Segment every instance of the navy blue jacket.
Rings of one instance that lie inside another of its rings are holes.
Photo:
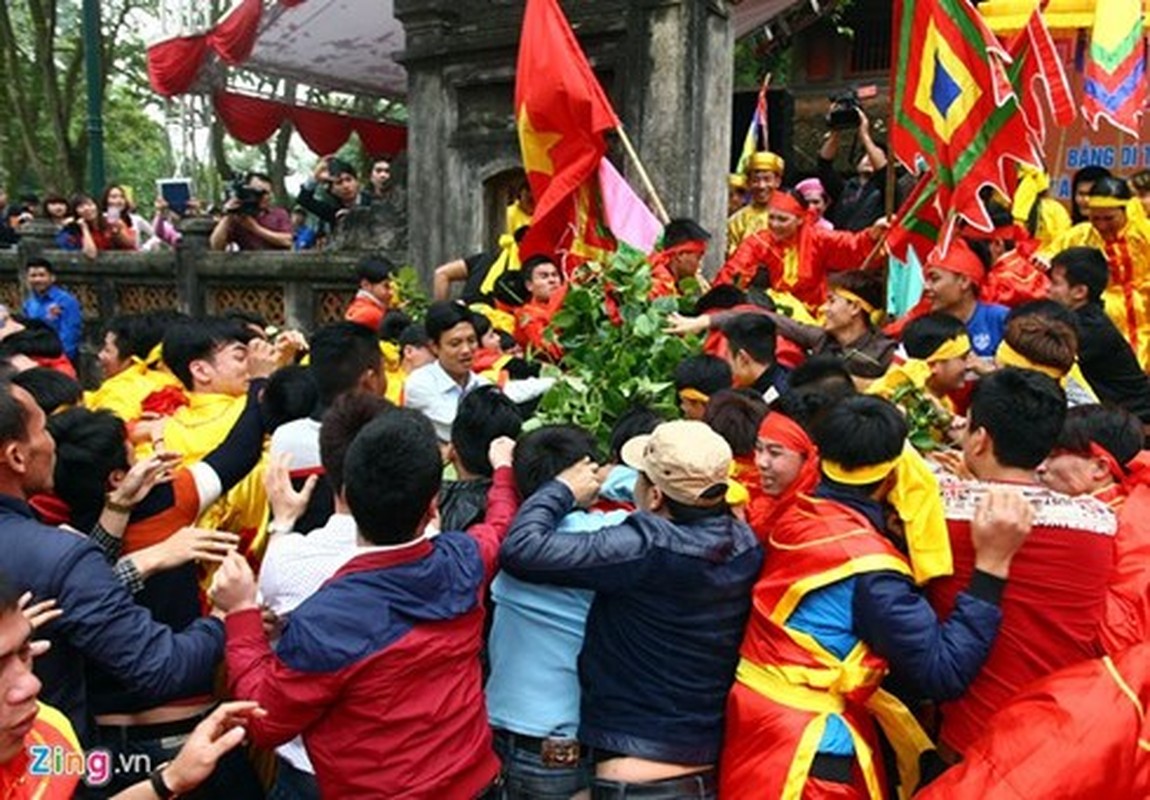
[[[717,762],[721,743],[724,710],[751,604],[751,593],[764,557],[751,528],[727,515],[711,517],[687,525],[638,511],[620,525],[576,536],[554,534],[559,522],[574,506],[573,494],[562,482],[550,481],[524,502],[500,551],[501,568],[523,580],[595,590],[579,664],[582,688],[579,739],[595,748],[662,762],[702,765]]]
[[[39,523],[22,499],[0,494],[0,570],[19,591],[31,590],[35,600],[56,599],[64,615],[40,629],[36,638],[49,640],[53,645],[47,654],[35,660],[35,672],[44,684],[39,698],[68,716],[83,744],[90,730],[85,665],[89,661],[122,678],[125,683],[154,698],[154,705],[178,697],[211,692],[215,668],[223,656],[224,632],[220,620],[198,619],[179,635],[155,621],[145,608],[136,604],[115,575],[99,547],[84,536]]]

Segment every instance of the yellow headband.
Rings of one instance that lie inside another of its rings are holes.
[[[1066,372],[1055,367],[1037,363],[1018,352],[1003,339],[995,353],[994,359],[999,366],[1007,366],[1020,368],[1038,372],[1059,381],[1065,376]]]
[[[850,469],[836,462],[825,460],[821,462],[822,471],[830,479],[841,484],[855,486],[873,484],[883,479],[892,472],[898,461],[898,457],[890,460],[876,464]]]
[[[835,288],[831,291],[846,300],[856,304],[866,313],[872,324],[877,325],[881,320],[883,312],[855,293],[849,290],[841,288]]]
[[[1087,207],[1090,209],[1099,209],[1114,208],[1125,209],[1129,204],[1130,200],[1112,197],[1089,195],[1087,201]]]
[[[684,388],[677,393],[681,399],[691,401],[705,403],[709,402],[709,396],[694,388]]]
[[[903,522],[912,571],[917,583],[921,585],[936,577],[953,574],[953,562],[941,493],[937,480],[926,461],[908,442],[904,442],[903,450],[899,456],[889,461],[849,471],[837,463],[824,461],[821,469],[830,480],[849,485],[864,485],[876,482],[893,473],[895,477],[894,484],[887,496],[887,501],[898,513]]]
[[[932,363],[954,358],[965,357],[972,349],[970,339],[966,333],[961,333],[943,343],[924,360],[928,363]]]

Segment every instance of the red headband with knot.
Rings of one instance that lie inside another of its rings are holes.
[[[819,464],[818,449],[804,429],[789,417],[777,411],[770,411],[764,419],[758,431],[758,438],[781,446],[802,456],[804,460],[799,472],[794,481],[776,496],[759,493],[753,496],[747,510],[748,522],[762,542],[767,542],[779,514],[787,509],[797,494],[812,492],[819,482]]]
[[[774,210],[800,217],[805,216],[806,210],[802,204],[789,193],[782,191],[773,191],[769,203],[769,207]]]
[[[968,277],[977,285],[981,285],[986,279],[986,270],[981,260],[974,252],[967,243],[960,238],[955,238],[944,255],[938,246],[927,256],[926,267],[940,269]]]

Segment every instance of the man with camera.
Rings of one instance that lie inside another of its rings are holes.
[[[336,222],[354,208],[370,206],[372,197],[362,189],[355,166],[333,155],[321,158],[313,172],[313,176],[303,184],[297,197],[297,203],[322,222],[321,233],[329,233],[335,228]],[[317,191],[322,186],[325,196],[317,196]]]
[[[253,172],[247,174],[245,181],[233,183],[229,191],[229,195],[224,205],[224,214],[214,228],[209,239],[211,250],[224,251],[233,243],[240,250],[290,250],[292,246],[292,225],[290,215],[286,209],[272,205],[271,181],[267,175]]]
[[[832,202],[826,217],[838,230],[859,231],[869,227],[884,215],[887,157],[883,150],[871,137],[869,120],[859,104],[858,94],[852,92],[832,98],[830,111],[827,116],[828,131],[819,152],[818,175]],[[841,133],[852,130],[857,131],[857,140],[862,146],[864,153],[856,164],[857,175],[845,181],[836,170],[834,163],[838,152]]]

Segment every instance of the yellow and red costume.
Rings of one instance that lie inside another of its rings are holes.
[[[649,256],[648,261],[651,267],[652,288],[649,297],[653,299],[666,296],[677,297],[681,294],[677,280],[670,267],[670,263],[677,254],[696,254],[701,256],[705,254],[707,247],[706,241],[685,241],[667,248],[656,251]],[[701,275],[697,278],[702,279]]]
[[[792,294],[814,313],[825,302],[827,289],[826,278],[829,271],[860,268],[873,249],[875,241],[869,230],[854,232],[828,230],[803,222],[794,237],[788,241],[779,241],[769,229],[757,232],[747,238],[729,258],[716,276],[714,284],[732,283],[742,288],[749,286],[763,266],[768,270],[771,288]],[[784,193],[776,192],[772,195],[771,208],[805,219],[807,214],[796,199]]]
[[[743,241],[752,235],[768,228],[770,208],[768,204],[756,205],[753,200],[728,217],[727,230],[727,246],[726,253],[728,257],[734,254]],[[776,154],[768,151],[759,151],[753,153],[747,162],[746,169],[748,177],[752,172],[774,172],[781,178],[785,170],[785,160]],[[747,176],[743,175],[745,189]]]
[[[0,798],[7,800],[71,800],[78,788],[84,772],[84,754],[68,718],[52,707],[38,702],[39,711],[31,731],[25,736],[24,747],[11,759],[0,766]],[[31,752],[32,747],[49,749],[50,757],[37,764]],[[37,773],[45,770],[50,774],[31,774],[34,767]],[[60,753],[59,762],[55,754]]]
[[[1150,369],[1150,245],[1150,221],[1142,219],[1128,219],[1126,224],[1112,241],[1106,241],[1090,223],[1081,223],[1073,227],[1057,240],[1050,252],[1055,253],[1072,246],[1089,246],[1103,251],[1109,264],[1110,281],[1102,296],[1106,313],[1130,343],[1143,369]],[[1112,198],[1092,198],[1091,203],[1095,205]]]
[[[93,410],[110,410],[130,425],[142,415],[144,400],[153,393],[172,387],[179,389],[181,385],[178,379],[164,368],[158,366],[160,356],[158,347],[146,360],[133,356],[124,370],[104,380],[98,388],[84,393],[84,405]]]
[[[964,760],[916,795],[916,800],[1077,800],[1081,798],[1105,798],[1109,800],[1142,800],[1150,796],[1150,718],[1146,712],[1150,699],[1150,643],[1142,643],[1118,655],[1087,661],[1056,673],[1028,688],[992,718],[984,734],[967,749]]]
[[[525,349],[531,348],[537,353],[545,355],[553,361],[558,361],[562,356],[562,349],[555,343],[547,342],[545,334],[551,325],[551,321],[562,305],[566,296],[567,284],[564,284],[544,303],[534,299],[528,301],[516,310],[516,319],[515,338],[517,343]]]
[[[805,596],[848,578],[872,571],[890,571],[911,577],[910,563],[860,513],[841,504],[799,494],[778,519],[769,538],[762,574],[754,589],[752,612],[742,647],[735,683],[728,698],[724,744],[720,765],[720,796],[734,798],[765,797],[791,799],[863,795],[875,800],[887,795],[875,721],[896,750],[901,785],[909,793],[918,783],[918,758],[932,746],[905,705],[879,687],[887,672],[887,662],[860,640],[845,658],[839,658],[808,633],[787,624]],[[856,761],[857,793],[844,794],[851,787],[824,785],[809,775],[831,715],[841,718],[852,740]]]

